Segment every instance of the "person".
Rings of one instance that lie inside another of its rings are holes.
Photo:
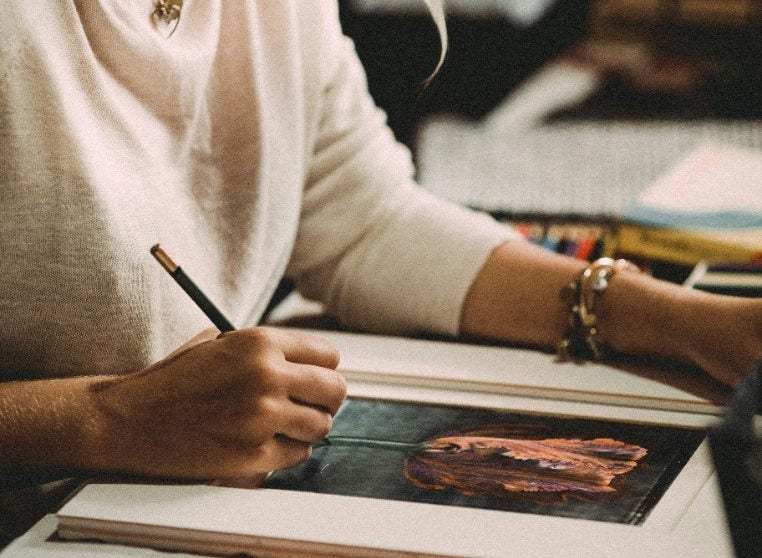
[[[219,0],[76,1],[60,3],[4,2],[1,6],[0,162],[2,166],[0,312],[5,321],[0,340],[0,467],[5,471],[46,468],[198,479],[251,478],[307,459],[313,441],[326,435],[346,393],[336,348],[319,337],[257,324],[281,277],[292,278],[301,294],[318,301],[348,329],[406,335],[423,332],[471,336],[547,348],[567,338],[575,351],[586,344],[620,353],[657,355],[695,365],[723,383],[737,383],[762,349],[762,301],[697,293],[606,262],[598,266],[600,287],[581,274],[586,263],[543,251],[487,216],[433,197],[415,184],[410,154],[394,138],[367,91],[364,73],[350,42],[342,33],[334,2]],[[160,242],[239,329],[221,335],[151,257],[148,248]],[[569,283],[578,286],[596,320],[593,328],[558,292]]]

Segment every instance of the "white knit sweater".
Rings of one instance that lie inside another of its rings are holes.
[[[491,250],[513,233],[488,218],[434,199],[413,184],[410,156],[394,139],[367,93],[364,76],[350,41],[341,35],[335,2],[324,0],[185,0],[178,28],[170,38],[150,23],[154,0],[29,0],[0,3],[0,340],[0,378],[127,372],[153,363],[210,323],[151,256],[148,248],[159,242],[238,327],[255,324],[283,273],[294,277],[304,295],[321,301],[348,326],[399,333],[421,330],[455,333],[464,294]]]

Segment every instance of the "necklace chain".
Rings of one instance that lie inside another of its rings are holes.
[[[170,30],[168,37],[172,35],[176,29],[180,20],[181,10],[183,6],[183,0],[157,0],[153,11],[151,15],[153,21],[155,25],[160,22],[170,26]]]

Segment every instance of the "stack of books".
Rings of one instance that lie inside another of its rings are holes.
[[[762,156],[762,152],[714,142],[704,142],[691,151],[675,166],[640,194],[636,202],[625,213],[617,229],[616,251],[623,255],[644,259],[667,261],[692,267],[702,261],[713,263],[762,263]]]
[[[684,284],[689,287],[718,294],[749,297],[762,297],[762,264],[710,264],[706,262],[701,262],[694,267]]]
[[[762,150],[715,141],[703,141],[688,149],[678,162],[663,172],[639,193],[616,215],[587,215],[558,213],[491,211],[497,219],[514,227],[529,240],[552,251],[589,261],[602,256],[627,257],[647,269],[660,265],[682,269],[686,275],[700,262],[718,265],[745,265],[762,264],[762,170]]]

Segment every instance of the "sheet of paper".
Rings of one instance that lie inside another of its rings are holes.
[[[502,524],[495,523],[493,518],[473,532],[473,517],[461,518],[462,524],[453,526],[452,520],[434,521],[441,518],[428,507],[384,505],[367,509],[368,501],[349,502],[322,498],[317,495],[278,495],[276,491],[258,491],[202,486],[95,485],[76,497],[73,505],[63,510],[70,517],[90,518],[72,523],[101,531],[112,540],[121,540],[122,544],[92,541],[62,541],[57,534],[58,518],[50,514],[0,553],[1,558],[75,558],[158,557],[166,554],[149,546],[163,537],[165,547],[172,543],[172,557],[211,556],[202,546],[219,552],[219,545],[212,541],[216,537],[192,536],[183,543],[190,554],[178,551],[179,527],[228,533],[232,529],[247,532],[261,528],[274,530],[285,525],[293,535],[314,535],[316,531],[347,531],[346,527],[372,517],[374,526],[385,525],[386,529],[374,529],[370,540],[380,544],[392,536],[398,543],[405,540],[404,531],[415,532],[410,538],[424,539],[432,528],[455,529],[461,542],[470,540],[467,535],[487,536],[487,542],[474,537],[475,544],[487,551],[483,555],[503,556],[509,550],[539,557],[558,556],[558,548],[596,548],[595,555],[606,554],[635,557],[669,555],[678,558],[706,556],[706,550],[718,558],[732,557],[717,498],[710,481],[706,451],[699,451],[683,470],[644,527],[621,526],[554,518],[538,518],[509,513]],[[445,555],[456,555],[461,545],[457,541],[445,550]],[[281,553],[259,552],[261,556],[294,556],[293,550]],[[114,520],[129,526],[117,536]],[[440,533],[434,540],[444,544],[451,539]],[[301,521],[311,523],[307,528],[289,529]],[[228,551],[233,538],[224,535]],[[369,534],[361,527],[360,536]],[[396,519],[389,523],[386,514]],[[224,511],[211,513],[216,507]]]
[[[551,399],[703,413],[720,413],[725,395],[717,390],[716,384],[704,376],[682,370],[651,367],[617,368],[607,364],[587,362],[583,364],[557,362],[555,356],[534,350],[395,337],[316,330],[300,330],[324,337],[334,343],[341,351],[340,369],[351,382],[384,383],[465,391],[485,392]]]
[[[757,214],[762,224],[762,150],[743,148],[734,145],[707,141],[698,145],[676,165],[642,192],[637,199],[638,204],[650,208],[682,212],[716,212],[731,211]]]
[[[556,557],[562,548],[583,555],[635,557],[668,555],[678,558],[705,557],[708,549],[716,558],[731,558],[727,540],[708,541],[702,533],[723,536],[723,530],[712,524],[723,520],[717,500],[698,497],[711,474],[705,452],[697,452],[662,500],[668,505],[654,511],[653,519],[638,527],[612,523],[406,502],[269,489],[241,489],[199,485],[152,485],[90,484],[61,510],[59,533],[67,538],[101,538],[114,543],[206,553],[250,552],[260,556],[328,555],[365,556],[398,556],[401,552],[424,556],[503,556],[515,554],[537,557]],[[53,548],[88,548],[88,556],[113,556],[113,544],[44,541],[29,534],[2,557],[45,556],[37,551]]]

